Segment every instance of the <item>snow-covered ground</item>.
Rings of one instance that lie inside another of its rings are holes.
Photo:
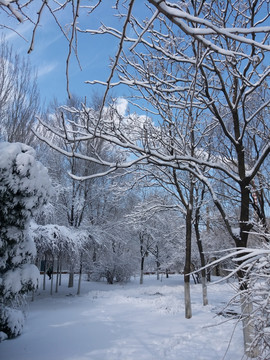
[[[154,276],[145,276],[144,285],[139,285],[139,279],[135,278],[128,284],[121,284],[108,285],[104,282],[82,282],[82,291],[80,296],[76,295],[76,285],[73,290],[66,286],[67,278],[65,278],[57,294],[49,295],[49,288],[47,279],[47,291],[39,290],[34,302],[30,302],[27,311],[27,319],[23,334],[16,339],[4,341],[0,345],[0,358],[6,360],[139,360],[241,360],[243,353],[243,341],[240,323],[235,327],[236,321],[220,316],[216,316],[233,293],[232,285],[228,284],[215,284],[208,287],[209,299],[209,305],[204,307],[201,300],[201,285],[192,285],[191,289],[193,317],[189,320],[184,319],[183,279],[182,275],[171,275],[168,280],[164,277],[158,282]]]

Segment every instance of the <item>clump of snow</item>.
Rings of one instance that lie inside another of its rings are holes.
[[[10,143],[2,142],[0,145],[1,160],[0,158],[0,173],[1,177],[0,186],[0,194],[5,195],[7,200],[7,196],[10,192],[10,200],[12,203],[3,205],[0,210],[8,216],[15,224],[20,225],[15,222],[16,218],[16,213],[13,209],[17,206],[20,206],[22,215],[28,218],[30,214],[34,215],[41,205],[39,202],[45,203],[45,201],[50,193],[50,189],[51,185],[47,169],[39,162],[35,158],[35,151],[31,147],[21,143]]]
[[[32,264],[23,264],[16,268],[8,271],[4,274],[2,283],[4,286],[5,291],[4,295],[9,298],[12,294],[16,294],[21,292],[25,292],[28,290],[34,290],[38,285],[39,276],[40,276],[38,268]]]
[[[5,340],[8,338],[6,333],[5,333],[1,331],[0,332],[0,342],[4,341]]]
[[[8,338],[12,338],[17,336],[21,334],[22,332],[25,319],[24,315],[22,311],[17,309],[13,309],[9,307],[4,307],[6,308],[1,308],[1,327],[6,330],[4,331],[6,332],[1,332],[0,340],[5,340],[8,336]],[[6,359],[8,358],[7,356]]]

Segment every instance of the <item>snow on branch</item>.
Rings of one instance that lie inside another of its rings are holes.
[[[209,20],[192,15],[186,11],[182,11],[177,5],[168,3],[164,0],[147,0],[153,5],[163,14],[183,31],[188,35],[192,36],[205,45],[205,47],[210,49],[217,53],[227,56],[234,56],[239,53],[234,50],[225,49],[211,41],[206,38],[207,35],[217,35],[245,44],[251,45],[266,51],[270,51],[270,45],[267,45],[247,37],[246,35],[250,35],[266,33],[266,34],[270,32],[270,26],[243,28],[232,27],[232,28],[219,27],[215,25]],[[192,27],[187,24],[188,22],[194,25]],[[241,53],[241,56],[249,56]],[[194,24],[198,25],[197,28]],[[203,28],[199,27],[203,25]],[[244,34],[242,36],[238,34]]]
[[[24,18],[22,14],[19,9],[19,6],[17,3],[17,1],[11,0],[0,0],[0,7],[6,7],[11,14],[20,22],[23,22]],[[18,9],[16,9],[10,4],[14,2],[17,4],[18,8]]]

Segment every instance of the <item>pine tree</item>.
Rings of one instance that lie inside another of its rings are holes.
[[[31,263],[35,254],[35,246],[33,241],[28,232],[29,221],[38,211],[46,201],[50,193],[50,180],[46,168],[39,162],[35,158],[35,151],[30,147],[21,143],[5,143],[0,143],[0,151],[1,155],[0,160],[0,339],[11,338],[20,334],[22,330],[24,319],[23,313],[20,309],[24,296],[28,292],[36,289],[38,283],[39,273],[37,268]]]

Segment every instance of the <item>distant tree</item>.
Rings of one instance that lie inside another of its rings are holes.
[[[140,284],[143,284],[144,275],[145,267],[145,260],[149,255],[151,251],[151,249],[154,249],[154,240],[147,228],[143,228],[138,234],[139,238],[140,250]]]
[[[7,42],[3,36],[0,41],[0,77],[1,81],[0,88],[0,140],[11,142],[21,142],[33,146],[35,139],[35,135],[30,131],[35,122],[35,117],[39,111],[40,107],[40,103],[39,92],[37,87],[36,74],[28,59],[21,56],[14,52],[13,48]]]
[[[86,257],[85,253],[90,236],[87,231],[80,230],[54,224],[39,225],[32,223],[30,228],[31,234],[35,242],[37,250],[37,260],[43,261],[44,267],[43,290],[45,289],[46,270],[49,268],[56,273],[55,292],[58,292],[58,287],[61,283],[61,279],[62,265],[72,263],[75,270],[79,271],[80,275],[78,289],[78,295],[80,292],[80,284],[82,273],[83,258]],[[51,281],[51,296],[53,292],[53,282],[54,278],[52,272]]]
[[[181,271],[183,271],[184,265],[184,259],[179,253],[181,246],[184,255],[184,247],[182,239],[184,237],[184,230],[185,226],[181,212],[171,197],[165,196],[161,190],[157,191],[150,191],[148,188],[141,197],[141,201],[136,204],[130,213],[126,215],[126,219],[127,223],[131,228],[134,234],[134,241],[136,242],[140,259],[140,284],[143,284],[143,279],[147,264],[151,267],[151,271],[155,270],[157,275],[158,280],[160,271],[173,270],[176,268],[176,263],[181,263]],[[155,183],[151,181],[147,184],[151,187]]]
[[[1,260],[0,265],[0,333],[3,339],[6,337],[11,338],[20,334],[23,326],[23,313],[19,310],[24,294],[37,288],[39,276],[39,272],[37,268],[31,264],[36,253],[35,245],[28,233],[28,229],[30,218],[36,215],[39,210],[46,202],[50,193],[50,180],[46,168],[35,159],[35,151],[30,147],[24,144],[18,143],[8,143],[4,142],[0,144],[0,151],[1,155],[0,162],[0,256]]]
[[[126,219],[126,215],[130,213],[136,201],[136,195],[130,190],[126,191],[126,177],[115,174],[114,178],[110,176],[104,184],[103,193],[97,202],[97,212],[90,214],[95,216],[92,223],[92,230],[91,235],[96,245],[93,250],[92,255],[92,270],[91,278],[95,279],[106,278],[108,283],[128,281],[132,275],[136,274],[139,258],[136,253],[135,239],[136,235],[132,228]]]
[[[137,264],[138,260],[134,254],[131,250],[128,244],[124,244],[123,242],[118,239],[106,239],[103,243],[98,249],[97,254],[97,259],[95,263],[95,267],[93,269],[92,278],[95,280],[99,280],[105,278],[108,284],[112,284],[115,282],[126,282],[130,280],[130,278],[136,274]]]

